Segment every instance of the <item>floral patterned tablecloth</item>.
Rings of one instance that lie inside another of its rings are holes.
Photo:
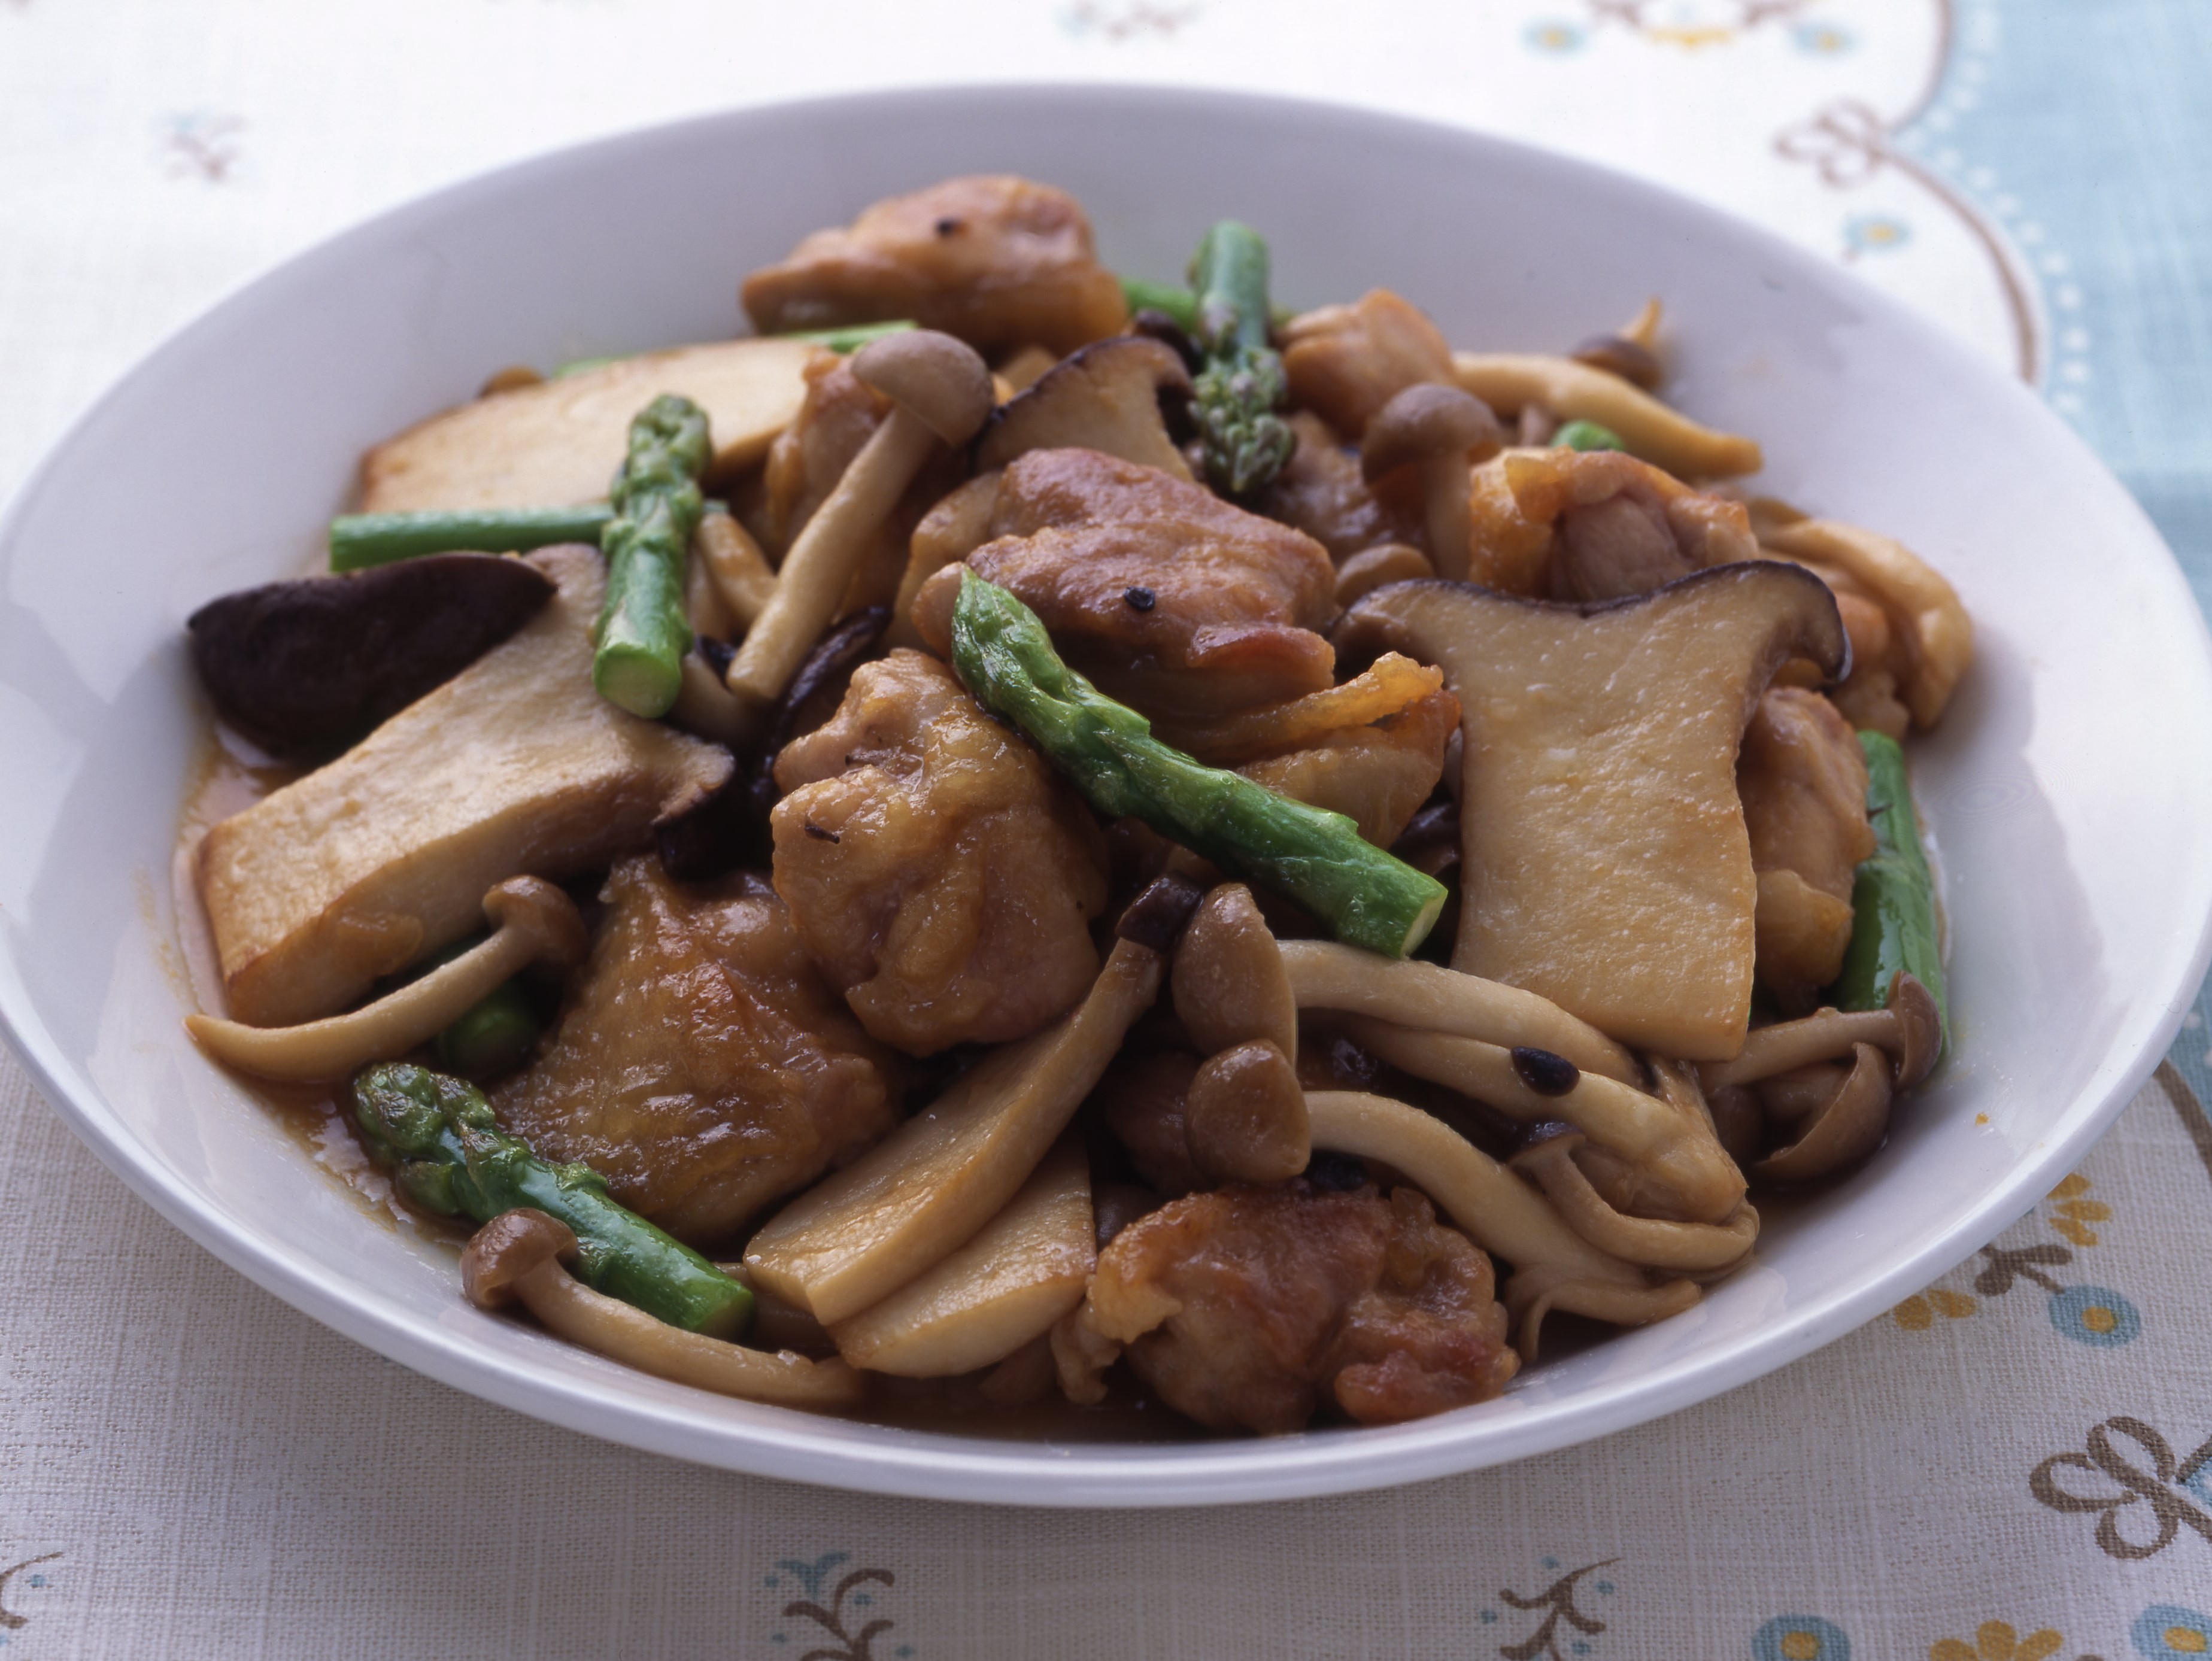
[[[2083,1166],[1978,1258],[1835,1346],[1745,1389],[1649,1427],[1503,1470],[1346,1499],[1210,1512],[1085,1516],[892,1501],[751,1480],[666,1462],[540,1426],[411,1375],[295,1314],[183,1240],[106,1173],[0,1056],[0,1642],[13,1657],[791,1657],[804,1661],[973,1658],[1743,1658],[1757,1661],[2074,1661],[2212,1654],[2212,1129],[2200,1101],[2212,1073],[2201,1003],[2170,1060]],[[702,0],[0,0],[0,490],[10,486],[99,389],[166,332],[250,274],[347,221],[444,180],[554,143],[702,109],[843,88],[950,80],[1125,77],[1309,93],[1474,124],[1645,173],[1764,221],[1930,312],[2043,391],[2136,489],[2212,601],[2212,7],[2180,0],[1482,0],[1364,7],[1324,0],[848,0],[798,9]]]

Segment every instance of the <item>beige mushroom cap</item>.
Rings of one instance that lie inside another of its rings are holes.
[[[1488,459],[1503,449],[1503,435],[1495,415],[1480,399],[1456,387],[1437,383],[1419,383],[1397,393],[1370,422],[1362,438],[1362,475],[1370,483],[1401,466],[1445,458],[1462,457],[1471,465]]]
[[[933,330],[914,330],[880,337],[860,349],[851,360],[851,372],[858,380],[893,400],[949,446],[962,446],[974,437],[993,409],[994,399],[988,368],[973,349],[951,336]]]
[[[574,902],[556,885],[535,876],[524,876],[504,880],[486,894],[483,903],[485,914],[495,929],[512,929],[531,945],[532,961],[564,972],[582,963],[589,951],[589,936]]]

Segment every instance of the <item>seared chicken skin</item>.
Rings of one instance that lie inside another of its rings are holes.
[[[876,202],[847,227],[822,230],[806,237],[782,263],[754,272],[742,285],[742,303],[762,333],[780,333],[902,318],[954,335],[989,355],[1035,343],[1059,355],[1120,331],[1127,312],[1118,279],[1097,259],[1090,223],[1079,203],[1068,193],[1012,175],[957,177],[915,193]]]
[[[617,863],[604,890],[610,908],[551,1044],[538,1062],[494,1092],[500,1122],[550,1160],[587,1163],[607,1178],[617,1200],[684,1240],[705,1244],[732,1236],[764,1207],[862,1152],[893,1126],[898,1104],[896,1063],[866,1036],[812,967],[781,901],[759,876],[747,874],[707,888],[678,888],[649,854]]]
[[[986,716],[943,664],[921,652],[901,651],[860,668],[834,719],[784,749],[775,765],[776,784],[788,792],[773,812],[775,882],[808,947],[872,1034],[919,1056],[963,1042],[1000,1042],[1028,1035],[1079,1002],[1099,971],[1087,924],[1106,903],[1104,841],[1089,815],[1032,748]]]
[[[1437,1222],[1428,1199],[1412,1188],[1319,1193],[1303,1181],[1271,1187],[1232,1186],[1178,1199],[1125,1227],[1102,1252],[1090,1297],[1089,1322],[1107,1337],[1128,1343],[1127,1359],[1139,1377],[1170,1405],[1208,1427],[1279,1434],[1300,1429],[1323,1403],[1364,1424],[1396,1422],[1495,1397],[1517,1369],[1487,1257],[1463,1235]]]
[[[1424,313],[1394,292],[1378,288],[1352,304],[1326,306],[1295,317],[1284,330],[1284,361],[1293,403],[1316,412],[1337,431],[1357,441],[1373,416],[1399,392],[1415,384],[1453,382],[1452,355],[1443,336]]]
[[[1317,632],[1334,612],[1333,567],[1323,548],[1302,532],[1234,506],[1204,488],[1091,450],[1033,451],[1008,465],[1002,476],[988,528],[992,538],[968,556],[970,569],[1013,592],[1038,614],[1066,658],[1110,694],[1143,711],[1197,717],[1285,700],[1333,684],[1334,651]],[[925,640],[940,652],[949,651],[951,609],[960,576],[950,567],[926,585],[913,613]]]

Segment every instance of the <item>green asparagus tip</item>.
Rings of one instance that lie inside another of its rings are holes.
[[[569,507],[441,511],[349,515],[333,518],[327,533],[331,570],[340,573],[362,570],[404,560],[447,552],[520,553],[562,543],[597,543],[613,512],[605,503]]]
[[[1577,419],[1563,424],[1553,435],[1553,446],[1580,452],[1625,451],[1627,447],[1619,435],[1600,423],[1584,419]]]

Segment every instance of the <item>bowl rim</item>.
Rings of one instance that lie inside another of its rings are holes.
[[[244,1220],[193,1194],[137,1138],[36,1016],[13,939],[0,946],[0,1032],[64,1120],[138,1197],[204,1249],[306,1315],[437,1381],[568,1428],[650,1452],[761,1476],[904,1497],[1030,1506],[1115,1507],[1253,1502],[1337,1494],[1439,1477],[1553,1451],[1649,1422],[1759,1378],[1833,1341],[1962,1262],[2033,1204],[2055,1173],[2070,1168],[2160,1066],[2212,958],[2212,901],[2139,1049],[2109,1063],[2075,1097],[2055,1130],[1940,1234],[1891,1267],[1758,1328],[1626,1380],[1608,1379],[1473,1430],[1452,1414],[1382,1428],[1330,1428],[1280,1439],[1067,1446],[990,1440],[945,1432],[900,1432],[789,1409],[769,1428],[725,1420],[709,1427],[680,1401],[608,1396],[586,1379],[549,1373],[478,1345],[463,1331],[419,1325],[388,1300],[324,1280]],[[1188,85],[1010,80],[854,91],[743,105],[586,138],[471,173],[360,219],[246,279],[173,330],[112,380],[62,432],[0,507],[0,561],[9,564],[24,517],[63,458],[88,439],[143,374],[289,286],[313,283],[359,246],[436,221],[539,176],[802,115],[864,109],[872,118],[963,103],[975,112],[1048,102],[1181,114],[1228,106],[1256,119],[1321,117],[1356,139],[1362,130],[1445,139],[1522,171],[1563,177],[1586,197],[1610,191],[1644,199],[1704,233],[1750,246],[1784,273],[1849,292],[1856,305],[1915,342],[1941,373],[1991,382],[2113,483],[2116,505],[2166,556],[2160,573],[2195,625],[2196,652],[2212,666],[2212,635],[2177,561],[2145,512],[2084,441],[2033,391],[1904,304],[1755,223],[1619,170],[1469,127],[1330,100]]]

